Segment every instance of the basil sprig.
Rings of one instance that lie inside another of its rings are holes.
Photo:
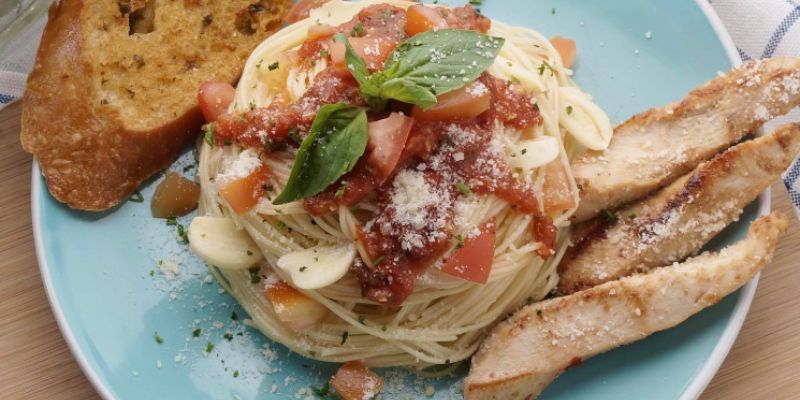
[[[278,205],[315,195],[321,192],[353,168],[366,149],[368,137],[366,109],[340,103],[322,106],[312,124],[309,134],[302,142],[297,153],[286,187],[272,203]]]
[[[347,67],[358,82],[362,96],[372,108],[382,110],[390,99],[417,105],[425,109],[437,104],[436,96],[461,88],[477,78],[492,65],[505,41],[503,38],[488,36],[475,31],[465,30],[442,29],[420,33],[399,44],[389,57],[383,69],[370,75],[365,62],[353,49],[346,37],[342,34],[337,34],[333,40],[344,43],[346,47],[345,62]]]

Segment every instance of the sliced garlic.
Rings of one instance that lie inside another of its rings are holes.
[[[263,259],[261,252],[245,230],[237,228],[234,222],[230,218],[218,217],[198,216],[193,219],[188,230],[188,237],[192,251],[208,263],[223,269],[245,269],[253,266]]]
[[[293,285],[299,288],[309,290],[318,289],[333,284],[346,274],[356,255],[356,247],[351,243],[339,246],[320,246],[289,253],[279,258],[277,262],[277,266],[290,274]]]
[[[613,135],[608,118],[599,106],[594,103],[589,95],[574,87],[562,87],[563,103],[561,109],[560,119],[561,125],[580,143],[591,150],[602,150],[607,148]]]
[[[507,161],[510,166],[521,169],[526,172],[538,167],[546,164],[555,159],[559,153],[559,144],[556,138],[548,136],[544,136],[529,140],[521,140],[511,144],[507,150]]]

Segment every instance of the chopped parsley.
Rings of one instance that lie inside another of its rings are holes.
[[[207,342],[205,349],[205,353],[209,353],[213,350],[215,346],[213,343],[209,342]]]
[[[235,378],[239,377],[239,372],[238,370],[234,370],[233,373],[233,375],[231,375]]]
[[[464,237],[460,234],[456,234],[458,235],[455,235],[456,244],[455,248],[458,249],[464,247]]]
[[[296,127],[291,129],[288,135],[291,140],[298,144],[302,144],[303,140],[300,136],[297,128]]]
[[[349,332],[348,331],[344,331],[342,334],[342,339],[340,344],[343,345],[344,345],[348,338],[349,334]]]
[[[160,344],[164,343],[164,339],[157,331],[155,332],[154,333],[154,339],[156,342],[156,343]]]
[[[539,74],[542,75],[544,74],[545,69],[548,69],[550,72],[552,77],[554,75],[554,71],[550,65],[545,61],[542,61],[542,63],[538,69]]]
[[[351,36],[356,37],[360,37],[365,35],[365,31],[362,22],[357,22],[351,31]]]
[[[309,350],[309,355],[313,357],[316,357],[317,354],[316,351],[311,350],[310,352]]]
[[[337,189],[334,196],[336,198],[340,198],[344,196],[347,186],[347,181],[343,180],[340,185]]]
[[[312,394],[319,397],[321,399],[327,399],[330,394],[331,396],[330,386],[329,382],[325,382],[322,386],[318,388],[314,386],[310,387]]]
[[[522,148],[521,151],[520,151],[522,155],[525,155],[527,152],[527,148]]]
[[[140,191],[139,190],[135,190],[133,194],[130,196],[129,200],[133,202],[139,203],[143,203],[144,202],[144,198]]]
[[[252,251],[248,250],[246,252],[247,256],[252,256],[254,253]]]
[[[303,271],[307,270],[307,266],[301,266],[299,270],[301,272],[305,272]]]
[[[536,312],[538,317],[542,318],[543,314],[543,310],[541,309],[537,309]]]
[[[480,5],[482,4],[482,0],[469,0],[469,4],[474,5]]]
[[[462,181],[460,181],[455,184],[455,188],[462,193],[462,194],[467,195],[471,193],[470,189],[468,185]]]
[[[166,225],[171,226],[177,225],[177,219],[173,217],[172,218],[168,218],[166,221]]]
[[[388,328],[387,329],[387,325],[383,324],[385,325],[382,325],[381,330],[385,332],[386,332]]]
[[[384,260],[384,256],[380,256],[373,260],[373,266],[377,266],[381,264]]]
[[[613,225],[617,223],[618,221],[618,217],[611,211],[607,210],[603,210],[601,213],[601,217],[609,224]]]
[[[211,123],[204,125],[204,141],[210,146],[214,146],[215,140],[214,141],[214,136],[215,124],[214,123]]]
[[[192,336],[195,337],[199,337],[201,333],[201,328],[197,327],[192,330]]]
[[[271,71],[275,70],[279,68],[279,63],[280,62],[276,61],[275,62],[271,64],[268,66],[268,70]]]
[[[275,225],[278,230],[282,230],[286,228],[286,224],[283,221],[279,220],[278,220]]]
[[[357,321],[363,325],[366,325],[365,321],[365,317],[363,315],[359,315],[357,319],[359,320]]]
[[[250,282],[253,284],[257,284],[259,283],[261,278],[259,273],[261,268],[257,267],[251,267],[248,271],[250,275]]]
[[[176,223],[177,227],[177,233],[179,238],[182,243],[187,244],[189,243],[188,235],[188,231],[186,229],[182,224],[178,223]]]
[[[233,336],[230,332],[226,332],[223,337],[225,337],[223,338],[229,341],[232,341],[233,337]]]
[[[320,50],[320,56],[323,58],[327,58],[329,54],[327,49],[324,48]]]
[[[149,275],[149,276],[153,277],[155,274],[155,270],[150,270]]]
[[[235,310],[233,310],[230,317],[231,319],[231,320],[235,321],[238,320],[238,315]]]
[[[555,8],[551,8],[551,14],[554,15],[556,14],[556,10]]]
[[[567,115],[571,115],[573,111],[573,107],[570,105],[569,104],[566,108],[566,111]]]

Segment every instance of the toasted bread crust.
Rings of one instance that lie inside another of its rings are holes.
[[[129,197],[143,181],[169,165],[196,136],[203,121],[197,103],[189,104],[166,123],[143,130],[133,130],[126,127],[116,109],[91,103],[98,86],[94,82],[99,72],[86,55],[85,35],[98,34],[85,25],[82,16],[88,3],[79,0],[55,2],[50,8],[48,22],[43,34],[34,68],[29,76],[23,102],[21,141],[23,148],[37,157],[51,193],[57,200],[77,209],[99,211],[109,209]],[[282,14],[272,17],[281,19],[290,0],[280,0],[277,9]],[[240,71],[221,74],[232,83],[236,82]],[[253,47],[259,40],[253,40]]]

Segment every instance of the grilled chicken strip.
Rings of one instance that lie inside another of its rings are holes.
[[[465,383],[465,400],[536,398],[551,381],[566,369],[592,356],[644,338],[653,333],[675,326],[694,314],[715,303],[744,284],[770,261],[779,236],[787,227],[786,219],[777,212],[754,221],[747,237],[717,254],[707,253],[682,263],[614,281],[564,297],[555,298],[525,307],[494,329],[473,358],[471,369]]]
[[[642,197],[667,184],[757,129],[772,118],[786,113],[800,104],[800,58],[774,58],[761,61],[750,62],[719,77],[692,91],[683,101],[647,111],[632,118],[616,127],[609,147],[603,151],[590,151],[579,157],[572,164],[573,172],[581,192],[581,202],[572,220],[576,222],[584,221],[597,215],[601,210],[610,209]]]
[[[696,253],[726,226],[737,219],[745,206],[751,202],[785,170],[800,151],[800,124],[787,124],[768,135],[735,146],[699,166],[693,171],[642,201],[577,225],[573,231],[571,239],[574,246],[568,250],[559,266],[559,293],[568,294],[639,272],[669,264]]]

